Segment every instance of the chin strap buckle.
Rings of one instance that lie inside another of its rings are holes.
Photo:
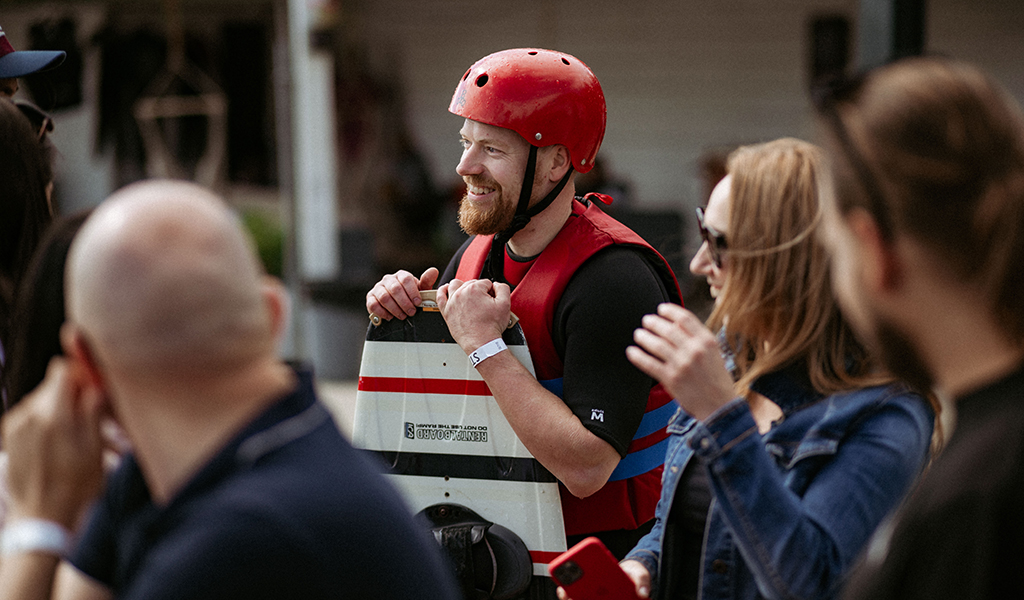
[[[593,201],[595,199],[605,205],[611,205],[615,199],[609,195],[597,192],[588,192],[583,197],[584,200],[589,200]]]

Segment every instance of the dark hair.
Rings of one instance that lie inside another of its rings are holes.
[[[3,409],[8,409],[16,404],[42,381],[51,357],[61,354],[59,331],[65,320],[64,281],[65,265],[71,242],[90,212],[85,211],[55,221],[46,234],[29,265],[22,283],[17,292],[10,331],[6,365],[3,374],[3,386],[6,393]]]
[[[0,99],[0,340],[7,356],[8,333],[14,296],[33,253],[52,217],[46,190],[52,179],[48,155],[29,121],[12,101]]]
[[[1024,119],[1019,106],[999,84],[969,64],[932,57],[905,59],[872,71],[821,105],[834,162],[837,205],[843,213],[857,206],[866,210],[893,235],[901,233],[912,237],[936,255],[936,262],[954,278],[977,287],[1009,339],[1024,341],[1024,203]]]
[[[53,121],[50,115],[32,103],[19,100],[14,103],[29,122],[43,151],[44,159],[44,174],[47,181],[53,181],[53,165],[57,150],[50,139],[49,135],[54,129]]]

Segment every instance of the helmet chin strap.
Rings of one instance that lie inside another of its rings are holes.
[[[547,208],[563,190],[574,170],[571,163],[566,173],[556,186],[541,200],[531,208],[529,206],[536,169],[538,148],[531,143],[515,215],[510,225],[494,236],[490,250],[482,271],[482,276],[501,283],[507,283],[504,276],[504,252],[506,244],[515,234],[526,226],[532,218]]]

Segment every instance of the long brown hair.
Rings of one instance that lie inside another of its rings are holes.
[[[750,384],[760,376],[801,360],[806,363],[810,382],[818,393],[826,394],[887,382],[892,378],[879,373],[840,312],[831,290],[829,256],[814,234],[821,218],[818,197],[818,183],[823,157],[818,147],[797,139],[785,138],[766,143],[741,147],[729,155],[728,172],[732,175],[726,277],[719,300],[707,323],[714,331],[724,327],[726,336],[736,355],[737,394],[748,397]]]
[[[1024,125],[1024,111],[999,83],[970,65],[946,58],[908,58],[871,72],[832,101],[834,115],[848,134],[848,148],[838,145],[834,126],[826,140],[835,146],[836,200],[842,213],[859,206],[868,209],[879,223],[886,222],[893,231],[913,237],[939,258],[936,262],[952,277],[978,290],[979,304],[988,308],[1011,342],[1024,347]],[[871,202],[865,187],[865,178],[874,176],[879,200]],[[865,175],[854,171],[851,152],[859,153]]]

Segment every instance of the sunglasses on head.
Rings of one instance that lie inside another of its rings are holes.
[[[882,237],[890,242],[893,237],[893,227],[889,211],[877,179],[862,155],[857,149],[839,113],[838,105],[854,101],[870,71],[864,71],[851,78],[843,77],[833,77],[817,85],[812,93],[813,104],[817,112],[831,129],[839,146],[838,150],[846,157],[856,176],[867,195],[869,210],[876,220]]]
[[[723,260],[723,252],[728,248],[725,234],[705,224],[705,210],[701,207],[697,207],[696,210],[697,221],[701,236],[703,240],[707,245],[709,254],[716,267],[722,268]]]
[[[32,126],[38,140],[41,141],[45,138],[46,134],[53,131],[53,122],[51,118],[47,113],[30,103],[22,101],[15,101],[15,104],[22,113],[29,121]]]

